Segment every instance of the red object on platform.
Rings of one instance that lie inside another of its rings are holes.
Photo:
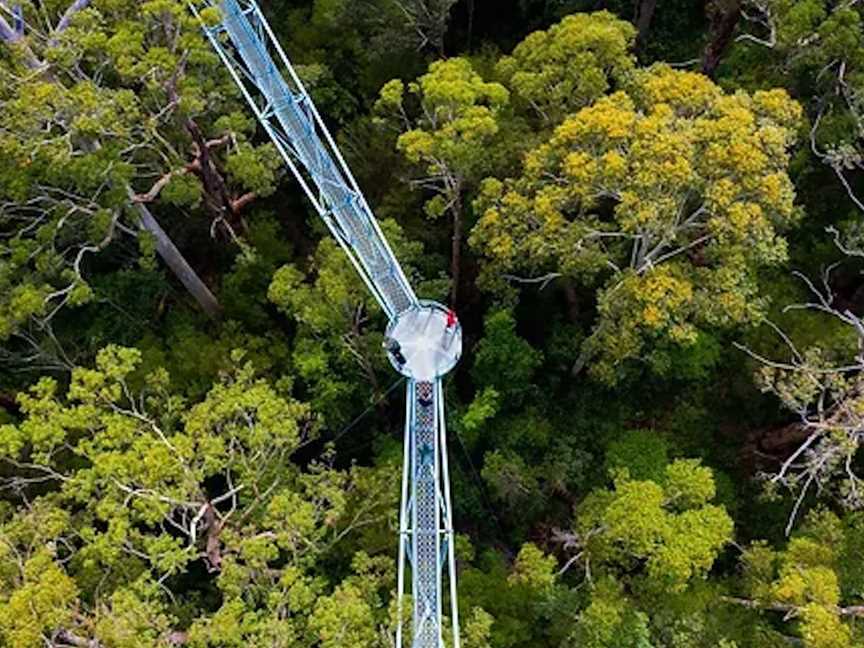
[[[446,324],[447,328],[451,328],[455,326],[457,322],[457,318],[455,312],[451,309],[447,310],[447,315]]]

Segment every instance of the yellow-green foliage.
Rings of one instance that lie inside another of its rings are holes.
[[[206,557],[224,601],[219,610],[191,625],[189,639],[194,646],[272,645],[305,646],[306,631],[328,636],[329,619],[357,626],[358,646],[388,620],[380,614],[379,590],[387,590],[392,580],[392,559],[355,558],[355,574],[330,594],[326,583],[310,573],[323,553],[353,530],[383,520],[396,508],[393,467],[333,469],[330,456],[301,467],[289,458],[315,431],[309,408],[286,394],[287,382],[274,386],[257,376],[240,351],[232,354],[233,365],[201,401],[191,405],[170,391],[170,378],[163,369],[140,375],[141,353],[136,349],[108,346],[98,354],[95,368],[75,368],[67,390],[46,377],[20,398],[21,421],[0,426],[0,451],[9,462],[25,461],[51,490],[19,508],[0,506],[0,645],[38,648],[59,629],[116,648],[165,646],[166,633],[177,626],[161,584]],[[220,516],[211,484],[219,484],[235,514]],[[305,615],[297,625],[285,619],[292,608]],[[360,619],[351,611],[357,596]],[[85,601],[78,601],[79,590],[88,593]],[[267,613],[257,609],[266,600]]]
[[[415,128],[410,128],[400,135],[397,146],[411,162],[424,164],[429,174],[438,175],[447,167],[470,168],[484,160],[483,144],[498,131],[497,112],[508,102],[509,93],[502,85],[484,81],[466,58],[454,58],[432,63],[427,73],[408,85],[408,93],[417,98],[422,105],[422,117]],[[401,81],[395,80],[384,86],[377,104],[379,111],[385,113],[401,109],[406,89]]]
[[[55,561],[50,549],[42,547],[22,565],[22,570],[0,595],[0,637],[6,645],[22,648],[37,648],[43,645],[43,633],[50,633],[55,629],[69,623],[73,617],[78,591],[74,582]],[[6,556],[7,561],[13,556]]]
[[[491,615],[487,613],[481,608],[474,607],[471,611],[471,615],[466,619],[462,628],[462,645],[466,648],[491,648],[489,641],[489,636],[494,620]]]
[[[842,623],[838,616],[830,609],[814,603],[804,606],[801,612],[802,619],[801,630],[806,648],[848,648],[852,646],[850,628]]]
[[[509,101],[509,91],[499,83],[487,82],[476,72],[467,58],[453,58],[431,63],[428,72],[406,86],[399,80],[392,80],[382,88],[375,109],[387,121],[396,122],[401,132],[395,144],[408,161],[422,168],[422,174],[429,177],[421,184],[436,190],[437,194],[426,203],[426,214],[433,219],[439,217],[449,210],[455,209],[467,182],[475,180],[488,170],[490,162],[489,146],[500,130],[499,115]],[[405,104],[408,97],[419,102],[420,110],[416,120],[410,120]]]
[[[636,73],[626,92],[621,90],[566,118],[547,141],[526,155],[521,176],[505,181],[487,179],[475,206],[482,215],[469,240],[486,258],[484,277],[493,286],[504,272],[542,273],[553,270],[600,289],[598,296],[600,316],[586,350],[599,358],[592,370],[602,379],[613,382],[626,360],[657,348],[693,346],[702,327],[724,327],[758,320],[764,309],[755,280],[756,269],[786,260],[786,242],[779,233],[797,221],[793,186],[787,172],[790,148],[795,141],[801,115],[800,107],[781,90],[727,95],[704,76],[659,66]],[[663,369],[662,357],[652,363]]]
[[[535,544],[529,543],[524,545],[517,556],[513,571],[508,578],[508,582],[525,586],[532,589],[540,590],[551,587],[555,581],[555,573],[556,559],[552,556],[546,556]]]
[[[311,629],[323,648],[340,648],[345,645],[364,646],[378,646],[380,639],[376,624],[375,609],[382,607],[382,586],[386,586],[392,581],[394,566],[392,560],[385,556],[372,558],[362,552],[354,557],[352,565],[355,575],[345,580],[332,595],[319,599],[310,624]]]
[[[576,523],[581,536],[587,539],[586,550],[592,561],[613,569],[631,570],[642,564],[647,586],[665,592],[683,591],[694,579],[705,578],[719,553],[732,538],[733,522],[723,507],[709,503],[714,497],[714,483],[711,471],[694,461],[679,460],[667,465],[663,482],[631,480],[625,471],[619,472],[612,489],[592,492],[577,512]]]
[[[358,378],[358,368],[365,379],[387,381],[389,369],[386,358],[381,352],[381,332],[384,327],[384,319],[379,307],[336,242],[331,238],[325,238],[319,243],[306,274],[294,264],[284,265],[274,273],[268,289],[268,300],[299,326],[294,342],[292,358],[297,377],[312,388],[312,404],[317,411],[327,412],[328,422],[347,422],[356,416],[356,406],[365,407],[361,400],[351,400],[351,396],[362,392],[364,386]],[[382,230],[397,254],[410,280],[417,280],[412,266],[422,251],[422,244],[408,241],[399,225],[389,220],[381,223]]]
[[[186,118],[193,117],[202,137],[226,144],[211,147],[211,158],[221,170],[231,196],[251,191],[262,197],[273,192],[280,160],[272,146],[252,146],[243,137],[252,130],[252,120],[237,115],[246,106],[203,34],[199,23],[184,0],[96,0],[73,14],[66,29],[56,33],[52,30],[69,4],[52,2],[44,8],[25,2],[26,46],[36,63],[12,55],[5,43],[0,42],[0,74],[5,80],[0,91],[0,224],[4,249],[0,263],[0,342],[36,323],[40,330],[63,306],[79,306],[94,301],[89,273],[104,274],[102,267],[90,265],[91,258],[109,249],[114,240],[133,237],[139,229],[139,211],[130,207],[129,191],[146,196],[160,177],[171,177],[149,207],[155,213],[178,206],[202,209],[204,188],[199,176],[189,171],[198,150],[188,132]],[[149,243],[141,241],[145,266]],[[200,222],[197,237],[206,231],[206,224]],[[125,265],[134,265],[135,257],[124,259]]]
[[[143,579],[134,583],[128,588],[116,591],[105,601],[96,621],[94,633],[103,644],[118,648],[161,648],[167,635],[176,622],[175,618],[165,612],[165,607],[160,600],[160,590],[157,583]]]
[[[612,87],[620,84],[634,68],[634,58],[630,52],[635,39],[635,30],[630,23],[619,19],[609,12],[603,11],[589,14],[579,13],[566,17],[548,30],[535,32],[523,40],[514,50],[512,55],[503,57],[497,65],[497,71],[506,85],[512,89],[518,98],[526,102],[546,120],[558,124],[565,115],[588,105],[600,97]]]
[[[567,645],[582,648],[640,648],[651,645],[646,615],[636,610],[624,594],[620,585],[612,579],[604,579],[594,585],[589,605],[580,613],[575,631]]]
[[[759,542],[749,547],[742,557],[747,594],[766,607],[777,606],[790,612],[790,616],[797,619],[798,630],[807,648],[848,648],[853,646],[852,627],[842,619],[839,613],[842,605],[841,578],[849,578],[857,568],[858,554],[848,554],[849,541],[856,530],[848,528],[832,513],[817,510],[809,515],[800,533],[781,551],[774,551]]]

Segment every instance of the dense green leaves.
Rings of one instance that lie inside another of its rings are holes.
[[[296,322],[298,327],[292,358],[296,375],[302,379],[317,410],[326,413],[330,423],[346,423],[369,405],[369,400],[382,397],[387,385],[389,366],[381,350],[384,320],[378,306],[337,243],[326,238],[319,245],[310,265],[311,281],[307,281],[307,275],[293,264],[283,266],[274,272],[268,291],[269,300],[282,312]],[[411,266],[421,253],[421,246],[406,240],[399,226],[392,222],[383,222],[382,228],[411,277],[417,277]]]
[[[501,84],[484,81],[466,58],[456,58],[432,63],[427,73],[408,86],[408,91],[419,104],[418,116],[414,119],[406,106],[405,87],[401,80],[392,80],[383,87],[375,109],[383,116],[381,121],[399,130],[396,147],[417,170],[412,184],[431,195],[424,205],[426,216],[434,221],[448,214],[452,221],[451,254],[451,301],[457,303],[462,275],[461,250],[464,226],[465,195],[490,168],[489,148],[496,145],[501,126],[498,121],[509,100],[509,93]]]
[[[619,86],[633,69],[634,62],[631,52],[636,32],[629,23],[618,19],[606,11],[590,14],[576,14],[566,17],[547,31],[539,31],[530,35],[514,49],[512,55],[503,57],[498,63],[497,71],[520,100],[526,102],[546,123],[557,124],[568,114],[593,103],[611,88]]]
[[[326,456],[303,469],[289,459],[316,431],[308,407],[288,397],[285,385],[273,386],[258,377],[237,351],[232,358],[239,364],[198,403],[189,404],[169,391],[168,375],[162,370],[143,377],[137,374],[140,352],[110,346],[99,353],[95,369],[76,369],[63,398],[55,381],[44,379],[21,399],[22,423],[2,426],[2,446],[5,460],[28,471],[17,487],[33,482],[52,486],[52,490],[18,513],[5,511],[0,535],[7,550],[0,557],[5,585],[1,634],[12,646],[37,646],[59,629],[119,646],[131,634],[158,646],[181,612],[153,583],[179,577],[197,564],[218,575],[214,583],[226,601],[211,617],[198,620],[188,632],[193,644],[208,645],[235,637],[239,644],[277,634],[287,610],[305,597],[310,618],[296,628],[296,639],[284,645],[303,645],[304,632],[325,636],[328,622],[326,583],[313,577],[316,561],[357,528],[387,520],[395,493],[391,468],[334,470]],[[387,587],[392,579],[379,560],[371,562],[355,559],[356,576],[367,589],[372,574]],[[354,596],[350,579],[336,589],[333,597]],[[366,624],[388,623],[370,611]],[[350,613],[340,607],[336,618],[344,624]],[[300,582],[312,589],[301,597]],[[238,624],[222,638],[225,625]],[[72,612],[83,603],[84,617]],[[88,590],[101,581],[99,592]]]
[[[626,472],[617,478],[612,490],[595,492],[586,500],[577,516],[577,528],[586,541],[587,550],[593,561],[629,571],[637,565],[643,565],[647,586],[673,592],[684,588],[694,578],[704,577],[720,551],[732,536],[732,522],[725,510],[710,503],[716,493],[711,471],[691,461],[678,460],[667,466],[661,482],[631,480]]]
[[[454,304],[464,333],[464,358],[445,386],[463,648],[857,648],[863,644],[864,530],[861,472],[862,404],[861,174],[862,8],[855,2],[769,0],[707,3],[589,2],[406,0],[278,0],[263,7],[361,183],[418,295]],[[385,318],[282,164],[181,0],[58,2],[13,5],[0,2],[0,647],[394,648],[403,392],[381,349]],[[717,82],[695,72],[692,60],[707,42],[702,66]],[[410,596],[403,615],[404,646],[410,645]]]
[[[213,226],[235,241],[244,233],[239,218],[240,205],[273,192],[279,160],[272,146],[253,144],[246,139],[253,129],[229,77],[215,67],[218,61],[185,2],[160,0],[151,2],[83,2],[81,11],[72,11],[66,28],[51,34],[57,3],[44,13],[28,2],[22,6],[27,26],[20,50],[28,55],[22,60],[12,57],[0,58],[4,79],[0,97],[0,228],[6,247],[0,266],[0,339],[36,342],[47,355],[63,355],[57,339],[46,333],[63,306],[78,307],[97,298],[90,286],[101,272],[135,264],[134,242],[140,230],[169,240],[155,220],[141,221],[141,209],[162,212],[162,207],[192,209],[199,218],[205,212]],[[163,245],[156,248],[174,273],[195,274],[175,248],[170,259]],[[196,299],[208,295],[206,286],[198,279]],[[198,224],[198,237],[207,237],[208,220]]]
[[[521,271],[538,274],[548,270],[597,287],[599,317],[583,353],[599,358],[591,370],[603,380],[615,381],[627,359],[643,356],[661,373],[669,369],[669,349],[696,345],[703,330],[759,320],[762,311],[754,274],[760,267],[777,264],[786,258],[786,242],[778,233],[795,221],[794,190],[786,170],[801,111],[782,91],[727,96],[703,76],[657,67],[639,73],[628,93],[617,92],[563,121],[549,140],[525,156],[522,176],[503,182],[494,177],[485,181],[477,206],[484,214],[472,234],[471,243],[489,259],[485,271],[490,282],[500,282],[502,273]]]

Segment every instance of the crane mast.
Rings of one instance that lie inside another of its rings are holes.
[[[389,361],[407,378],[405,440],[399,534],[397,648],[404,646],[402,615],[409,578],[412,601],[411,648],[443,648],[444,574],[449,584],[450,619],[454,648],[460,648],[452,515],[449,484],[442,377],[454,367],[462,352],[461,328],[452,311],[439,304],[417,298],[355,180],[310,97],[254,0],[190,0],[190,6],[200,20],[202,9],[217,9],[218,23],[202,21],[205,34],[241,90],[250,107],[318,213],[388,317],[387,337]]]

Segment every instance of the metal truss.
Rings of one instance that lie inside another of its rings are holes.
[[[199,19],[201,4],[219,9],[221,21],[212,27],[204,27],[207,37],[241,90],[254,113],[319,214],[347,254],[369,289],[390,318],[417,303],[417,299],[355,180],[305,88],[254,0],[220,0],[191,5]]]
[[[440,378],[432,382],[409,381],[407,386],[405,439],[400,524],[398,576],[399,614],[401,619],[406,571],[410,569],[412,576],[413,631],[413,648],[438,648],[443,646],[442,610],[443,606],[443,573],[448,572],[453,648],[459,648],[459,622],[457,602],[453,522],[449,486],[449,478],[442,384]],[[402,647],[402,625],[397,630],[397,646]]]
[[[200,20],[202,8],[217,8],[220,20],[217,24],[204,27],[206,36],[233,77],[261,125],[317,211],[391,321],[401,313],[421,306],[340,152],[303,85],[254,0],[188,0],[191,7]],[[404,604],[406,575],[411,575],[413,608],[412,648],[444,648],[442,627],[443,571],[448,572],[453,648],[460,648],[452,522],[441,379],[430,382],[408,381],[406,400],[405,457],[400,515],[398,590],[400,616],[396,639],[398,648],[402,648],[403,636],[401,617]]]

